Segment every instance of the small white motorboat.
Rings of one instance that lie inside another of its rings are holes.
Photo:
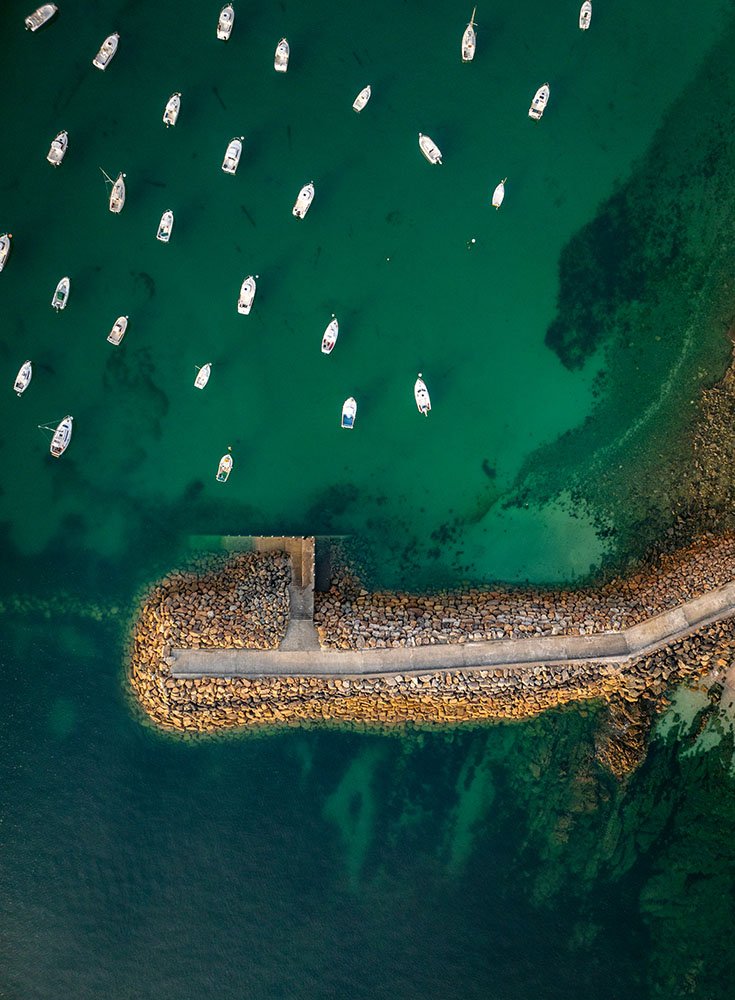
[[[194,385],[195,388],[202,389],[206,386],[209,380],[211,372],[211,363],[207,363],[200,368],[197,366],[197,374],[195,378]]]
[[[461,47],[462,61],[466,63],[474,59],[476,47],[475,15],[476,11],[476,6],[472,13],[471,19],[466,28],[463,34]]]
[[[46,158],[49,163],[55,166],[59,166],[62,162],[68,147],[68,134],[65,130],[56,135],[52,141]]]
[[[494,190],[492,198],[492,206],[498,209],[501,207],[505,196],[505,184],[507,180],[507,176],[498,184]]]
[[[25,25],[26,29],[34,32],[50,20],[58,10],[57,5],[50,3],[41,6],[25,18]]]
[[[222,165],[222,171],[235,175],[238,167],[242,151],[242,144],[245,136],[240,136],[232,139],[228,145],[225,154]]]
[[[58,311],[65,309],[68,299],[70,288],[70,278],[66,275],[58,283],[54,292],[51,303],[53,308]]]
[[[171,95],[166,104],[162,120],[167,127],[176,125],[180,109],[181,101],[181,94],[178,92]]]
[[[119,39],[119,33],[113,33],[104,40],[97,54],[92,61],[93,65],[97,68],[104,71],[112,60],[117,50]]]
[[[299,219],[303,219],[308,212],[314,196],[314,185],[312,181],[301,188],[293,207],[292,214]]]
[[[440,150],[429,136],[419,133],[418,143],[422,153],[431,164],[442,164],[442,155]]]
[[[12,234],[8,233],[0,234],[0,272],[3,270],[11,249],[12,239]]]
[[[276,47],[274,61],[274,67],[277,72],[283,73],[287,72],[290,53],[290,49],[289,44],[286,38],[282,38]]]
[[[126,332],[128,324],[128,316],[120,316],[115,322],[109,334],[106,339],[110,343],[116,346],[120,344]]]
[[[22,365],[15,379],[14,386],[14,390],[19,397],[21,396],[31,382],[32,376],[32,364],[30,360],[26,360]]]
[[[343,403],[341,418],[341,427],[347,429],[353,429],[357,410],[357,404],[354,397],[350,397]]]
[[[216,35],[218,40],[228,41],[233,29],[235,16],[232,4],[227,4],[221,9],[218,20]]]
[[[251,309],[256,291],[256,276],[249,275],[243,280],[240,291],[238,301],[238,313],[245,315],[249,314]]]
[[[579,28],[582,30],[587,30],[590,25],[592,14],[592,5],[590,0],[585,0],[580,9],[579,20]]]
[[[100,167],[106,182],[111,185],[109,197],[109,211],[115,214],[119,214],[124,206],[126,194],[125,181],[124,182],[125,174],[121,172],[115,181]]]
[[[170,239],[174,222],[174,215],[171,210],[167,210],[162,215],[157,232],[156,237],[160,242],[168,243]]]
[[[371,86],[367,84],[359,93],[353,102],[352,108],[358,113],[362,111],[370,99],[371,95]]]
[[[217,482],[226,482],[233,467],[233,460],[231,454],[227,453],[220,460],[216,477]]]
[[[66,450],[71,440],[73,425],[73,417],[68,415],[61,420],[54,431],[50,447],[50,452],[53,457],[60,457]]]
[[[429,393],[422,377],[422,373],[418,373],[414,388],[414,396],[419,412],[426,416],[431,409],[431,405]]]
[[[540,120],[544,114],[550,95],[550,88],[548,83],[544,83],[536,92],[528,113],[531,118],[535,120]]]
[[[338,321],[333,313],[332,319],[326,328],[322,339],[321,348],[321,352],[328,355],[332,352],[337,340],[339,332],[339,326]]]

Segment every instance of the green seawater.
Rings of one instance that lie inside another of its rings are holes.
[[[171,998],[436,998],[440,1000],[731,998],[735,875],[732,727],[705,717],[704,695],[681,692],[636,776],[620,786],[593,761],[602,715],[596,708],[557,713],[520,725],[383,735],[315,728],[191,743],[159,734],[141,722],[127,694],[123,650],[138,588],[183,557],[191,534],[351,534],[378,582],[420,588],[463,580],[569,581],[638,553],[671,514],[698,392],[725,371],[733,295],[735,19],[729,3],[595,4],[590,32],[577,31],[578,4],[478,8],[478,57],[462,66],[458,46],[469,12],[449,3],[236,5],[235,33],[226,46],[213,37],[220,3],[63,0],[56,20],[35,35],[22,30],[30,5],[0,4],[2,145],[0,230],[14,233],[13,252],[0,278],[0,558],[0,998]],[[38,426],[72,413],[76,424],[70,450],[56,462]],[[109,214],[102,169],[127,174],[127,203],[120,217]],[[120,31],[120,51],[104,74],[90,64],[104,36]],[[236,315],[237,290],[246,273],[260,275],[252,315]],[[534,90],[548,79],[553,93],[543,122],[526,117]],[[58,171],[44,161],[51,138],[65,127],[70,151]],[[298,189],[313,179],[317,197],[303,223],[290,215]],[[421,370],[434,403],[428,420],[417,415],[411,389]],[[231,136],[247,137],[236,177],[219,167]],[[319,354],[320,337],[333,311],[340,319],[340,339],[330,358]],[[68,309],[54,316],[49,299],[62,274],[73,280]],[[433,168],[418,153],[417,132],[431,134],[445,158]],[[17,400],[11,380],[26,357],[35,364],[31,388]],[[178,126],[166,131],[160,117],[171,92],[183,93]],[[288,74],[273,73],[273,50],[282,34],[292,43]],[[339,429],[340,406],[349,394],[359,399],[355,431]],[[230,445],[236,465],[226,487],[214,482],[218,460]],[[154,240],[162,211],[177,215],[170,245]],[[118,314],[131,316],[119,349],[104,340]],[[499,179],[508,177],[506,202],[498,213],[488,203]],[[374,97],[359,117],[350,103],[368,81]],[[214,365],[207,389],[194,390],[195,365]]]

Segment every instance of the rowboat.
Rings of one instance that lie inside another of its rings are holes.
[[[227,4],[221,9],[218,21],[216,35],[217,33],[217,39],[225,41],[229,40],[234,24],[234,20],[235,16],[232,4]]]
[[[119,39],[119,33],[113,33],[104,40],[97,54],[93,59],[92,62],[95,67],[103,71],[106,69],[109,63],[113,58],[117,50]]]
[[[53,457],[60,457],[66,450],[71,440],[73,426],[73,417],[68,415],[61,420],[54,431],[50,447],[50,452]]]
[[[223,456],[220,460],[216,477],[217,482],[226,482],[233,467],[233,461],[232,456],[228,453]]]
[[[25,25],[26,29],[35,32],[52,18],[58,9],[55,4],[49,3],[41,6],[25,18]]]
[[[162,215],[156,236],[158,240],[165,243],[169,243],[174,222],[174,215],[171,210],[167,210]]]
[[[128,324],[128,316],[120,316],[115,322],[107,338],[107,341],[116,346],[120,344],[126,332]]]
[[[48,162],[55,166],[59,166],[63,161],[68,145],[68,134],[65,130],[56,135],[52,141],[46,158]]]
[[[66,306],[70,289],[70,278],[66,275],[57,284],[51,303],[53,308],[58,311],[63,310]]]
[[[347,429],[353,429],[357,410],[357,404],[354,397],[350,397],[343,403],[341,418],[341,427]]]
[[[539,88],[535,94],[528,113],[531,118],[535,120],[540,120],[543,115],[550,96],[550,91],[549,84],[547,82]]]
[[[431,408],[430,396],[422,377],[422,373],[418,373],[414,388],[414,394],[417,407],[420,413],[427,415]]]
[[[469,62],[474,59],[476,46],[476,39],[475,24],[474,20],[476,11],[476,6],[473,10],[471,19],[463,33],[461,49],[463,63]]]
[[[498,184],[494,190],[492,198],[492,206],[498,209],[501,207],[505,196],[505,184],[507,180],[507,176]]]
[[[277,72],[283,73],[287,72],[290,53],[290,49],[289,44],[286,38],[282,38],[276,47],[274,61],[274,67]]]
[[[211,372],[211,363],[207,363],[197,370],[197,374],[194,381],[194,388],[202,389],[207,385]]]
[[[442,164],[442,155],[440,150],[429,136],[419,133],[418,143],[422,153],[431,164]]]
[[[179,114],[181,102],[181,94],[177,92],[171,95],[166,104],[163,116],[163,122],[167,127],[176,125],[177,119]]]
[[[228,145],[225,154],[222,165],[222,171],[235,175],[238,167],[242,151],[242,143],[245,136],[241,136],[232,139]]]
[[[249,275],[243,280],[240,291],[238,301],[238,313],[245,315],[249,314],[251,309],[256,291],[256,276]]]
[[[338,337],[339,329],[338,321],[333,313],[332,319],[326,328],[322,339],[321,348],[321,352],[327,355],[331,353],[336,343]]]
[[[32,364],[30,360],[26,360],[19,370],[14,383],[14,390],[18,396],[21,396],[28,386],[32,378]]]
[[[367,84],[359,93],[353,102],[352,108],[358,113],[362,111],[370,99],[371,95],[371,86]]]
[[[12,234],[8,233],[0,234],[0,272],[3,270],[11,249],[12,239]]]
[[[312,202],[314,195],[314,185],[312,181],[301,188],[293,207],[292,214],[299,219],[303,219],[308,211]]]
[[[585,0],[580,9],[579,20],[579,28],[582,30],[587,30],[590,25],[592,14],[592,5],[590,0]]]
[[[121,171],[115,181],[100,167],[106,182],[111,185],[109,197],[109,211],[115,214],[120,214],[125,203],[126,191],[124,179],[126,175]]]

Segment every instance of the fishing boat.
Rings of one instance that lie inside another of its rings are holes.
[[[548,102],[550,94],[549,84],[545,83],[536,91],[528,113],[531,118],[538,121],[542,118]]]
[[[330,322],[326,328],[322,339],[321,348],[321,352],[327,355],[331,353],[336,343],[338,337],[339,329],[338,321],[333,314]]]
[[[422,373],[418,373],[414,388],[414,395],[417,406],[420,413],[427,415],[431,408],[430,396],[422,377]]]
[[[125,203],[126,191],[124,179],[126,175],[122,171],[114,181],[101,167],[100,169],[106,182],[111,185],[109,197],[109,211],[115,214],[120,214]]]
[[[232,456],[228,453],[223,456],[220,460],[216,477],[217,482],[226,482],[233,467],[233,461]]]
[[[8,233],[0,234],[0,272],[3,270],[11,249],[12,239],[12,234]]]
[[[32,364],[30,360],[26,360],[19,370],[14,383],[14,390],[19,397],[21,396],[31,382],[32,376]]]
[[[476,47],[475,15],[476,11],[476,6],[472,13],[471,19],[466,28],[463,34],[461,47],[462,61],[466,63],[474,59]]]
[[[314,196],[314,185],[312,181],[301,188],[293,207],[292,214],[299,219],[303,219],[308,212]]]
[[[197,374],[194,381],[194,388],[202,389],[207,385],[211,372],[211,363],[207,363],[201,367],[197,367]]]
[[[505,184],[507,180],[507,176],[498,184],[494,190],[492,198],[492,206],[498,209],[501,207],[505,196]]]
[[[52,18],[57,11],[57,5],[52,3],[42,5],[25,18],[25,29],[35,32]]]
[[[100,70],[104,71],[112,60],[117,50],[119,39],[119,33],[113,33],[104,40],[97,54],[92,61],[93,65]]]
[[[587,30],[590,25],[592,14],[592,5],[590,0],[585,0],[580,9],[579,20],[579,28],[582,30]]]
[[[347,429],[353,429],[357,410],[357,404],[354,397],[349,397],[343,404],[341,416],[341,427]]]
[[[60,457],[66,450],[71,440],[73,427],[73,416],[67,415],[59,422],[54,431],[50,446],[50,452],[53,457]]]
[[[353,102],[352,108],[358,113],[362,111],[370,99],[371,95],[371,86],[367,84],[359,93]]]
[[[62,162],[66,153],[68,145],[68,134],[65,130],[56,135],[52,141],[46,158],[49,163],[55,166],[59,166]]]
[[[174,222],[174,215],[171,210],[167,210],[162,215],[157,232],[156,237],[160,242],[169,243]]]
[[[286,38],[282,38],[276,47],[274,61],[274,67],[277,72],[283,73],[287,72],[290,53],[290,49],[289,44]]]
[[[235,175],[238,167],[242,151],[242,143],[245,136],[240,136],[232,139],[228,145],[225,154],[222,165],[222,171]]]
[[[228,41],[233,29],[235,16],[232,4],[227,4],[221,9],[218,20],[216,35],[218,40]]]
[[[256,276],[249,275],[243,280],[240,291],[238,301],[238,313],[245,315],[249,314],[251,309],[256,291]]]
[[[422,153],[431,164],[442,164],[442,156],[441,152],[431,138],[419,132],[419,137],[418,142]]]
[[[51,303],[53,308],[58,311],[65,309],[68,299],[70,288],[70,278],[66,275],[57,284]]]
[[[178,92],[171,95],[166,104],[162,120],[167,127],[176,125],[180,109],[181,101],[181,94]]]
[[[116,346],[120,344],[126,332],[128,324],[128,316],[120,316],[115,322],[109,334],[106,339],[110,343]]]

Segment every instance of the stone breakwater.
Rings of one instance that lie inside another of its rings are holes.
[[[592,633],[620,631],[735,579],[735,536],[721,537],[702,537],[684,549],[660,554],[627,577],[616,577],[599,587],[582,589],[502,588],[488,591],[470,589],[423,595],[386,591],[368,592],[335,546],[331,588],[315,597],[314,620],[322,646],[343,649],[385,648],[552,635],[587,635]]]

